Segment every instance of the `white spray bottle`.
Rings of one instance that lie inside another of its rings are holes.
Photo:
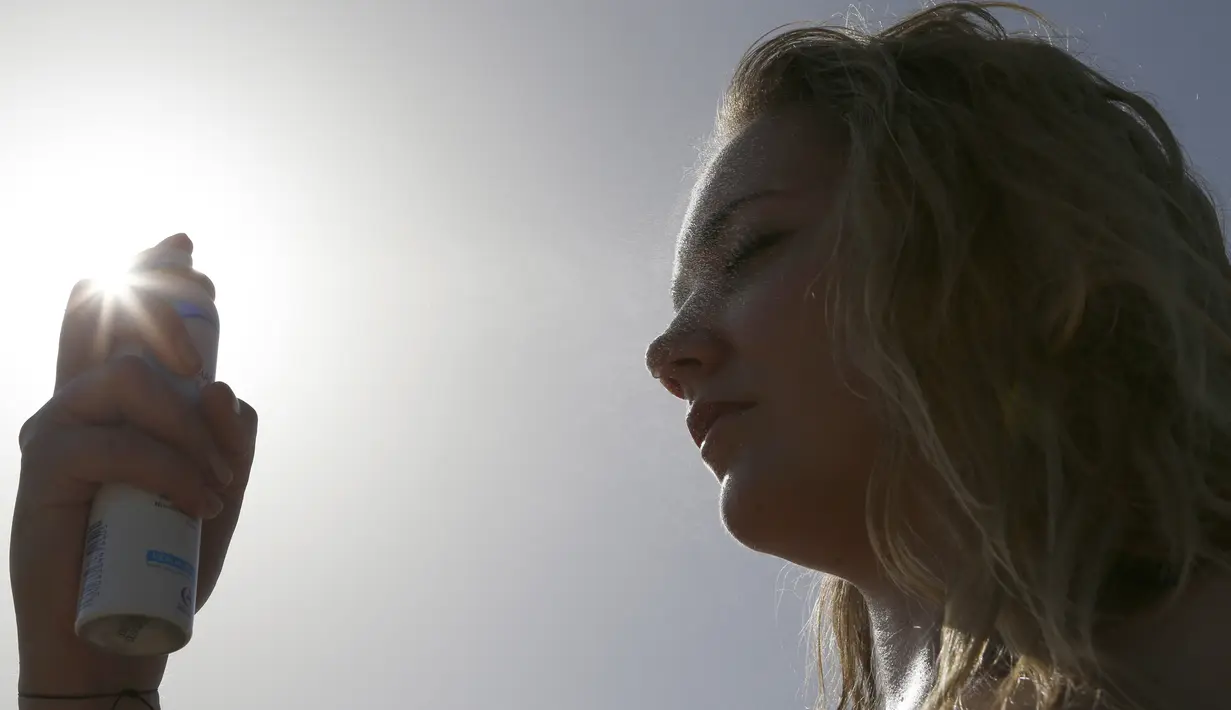
[[[102,487],[94,500],[86,537],[75,633],[99,648],[124,655],[147,656],[171,653],[184,647],[191,639],[196,606],[197,570],[201,537],[201,521],[175,508],[166,498],[125,485],[114,484]],[[192,254],[170,241],[150,252],[134,272],[177,309],[204,364],[197,377],[183,377],[170,372],[158,362],[154,355],[138,344],[117,343],[111,357],[135,353],[146,359],[155,370],[165,375],[184,396],[197,401],[201,388],[214,380],[220,325],[213,295],[198,279],[192,278]]]

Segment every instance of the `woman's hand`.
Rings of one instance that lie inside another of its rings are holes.
[[[62,326],[54,396],[23,425],[19,439],[23,459],[11,533],[10,572],[16,617],[21,668],[19,692],[52,695],[119,693],[122,689],[151,690],[159,687],[167,657],[135,658],[104,653],[78,638],[74,631],[85,532],[94,495],[103,483],[124,483],[169,497],[181,510],[204,517],[196,594],[198,610],[208,600],[218,579],[238,518],[252,463],[258,415],[222,382],[207,386],[195,404],[176,394],[166,379],[143,360],[134,357],[102,362],[116,339],[141,341],[169,370],[187,377],[202,367],[180,317],[169,304],[137,287],[127,306],[106,307],[105,300],[86,282],[74,289]]]

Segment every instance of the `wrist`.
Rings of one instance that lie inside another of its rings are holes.
[[[40,653],[33,649],[23,648],[20,657],[18,691],[19,695],[84,696],[111,696],[112,702],[124,690],[157,691],[161,683],[167,662],[167,656],[145,657],[128,657],[105,652],[82,643],[72,648]],[[33,706],[41,709],[52,702],[64,705],[70,701],[31,700],[45,704]],[[84,710],[90,701],[78,700],[75,707]],[[141,707],[139,700],[126,700]],[[116,710],[125,707],[122,701]]]
[[[159,694],[157,690],[150,692],[142,692],[134,697],[123,696],[119,693],[97,696],[93,694],[76,697],[57,694],[53,697],[28,697],[19,693],[18,702],[18,710],[161,710]]]

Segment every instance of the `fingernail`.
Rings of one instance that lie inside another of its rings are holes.
[[[203,512],[203,518],[210,519],[217,517],[221,512],[224,506],[222,499],[217,494],[210,490],[205,489],[205,506]]]
[[[203,365],[200,355],[194,345],[188,339],[182,339],[177,344],[177,349],[183,365],[194,374],[198,372],[202,369]]]
[[[241,414],[241,405],[239,400],[236,395],[232,391],[232,407],[234,414],[239,415]]]
[[[228,485],[234,478],[233,473],[229,467],[217,452],[211,452],[209,456],[212,470],[218,481],[223,485]]]

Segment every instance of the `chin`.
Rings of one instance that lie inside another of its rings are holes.
[[[722,480],[719,503],[721,519],[728,533],[743,546],[755,551],[778,556],[785,540],[782,528],[781,510],[774,503],[775,496],[763,485],[747,476],[741,476],[738,471],[729,471]]]
[[[744,547],[816,571],[845,577],[865,567],[872,556],[864,522],[864,501],[861,494],[848,499],[834,491],[817,490],[816,480],[809,476],[796,481],[754,475],[737,469],[728,472],[722,482],[720,498],[721,519],[729,534]]]

